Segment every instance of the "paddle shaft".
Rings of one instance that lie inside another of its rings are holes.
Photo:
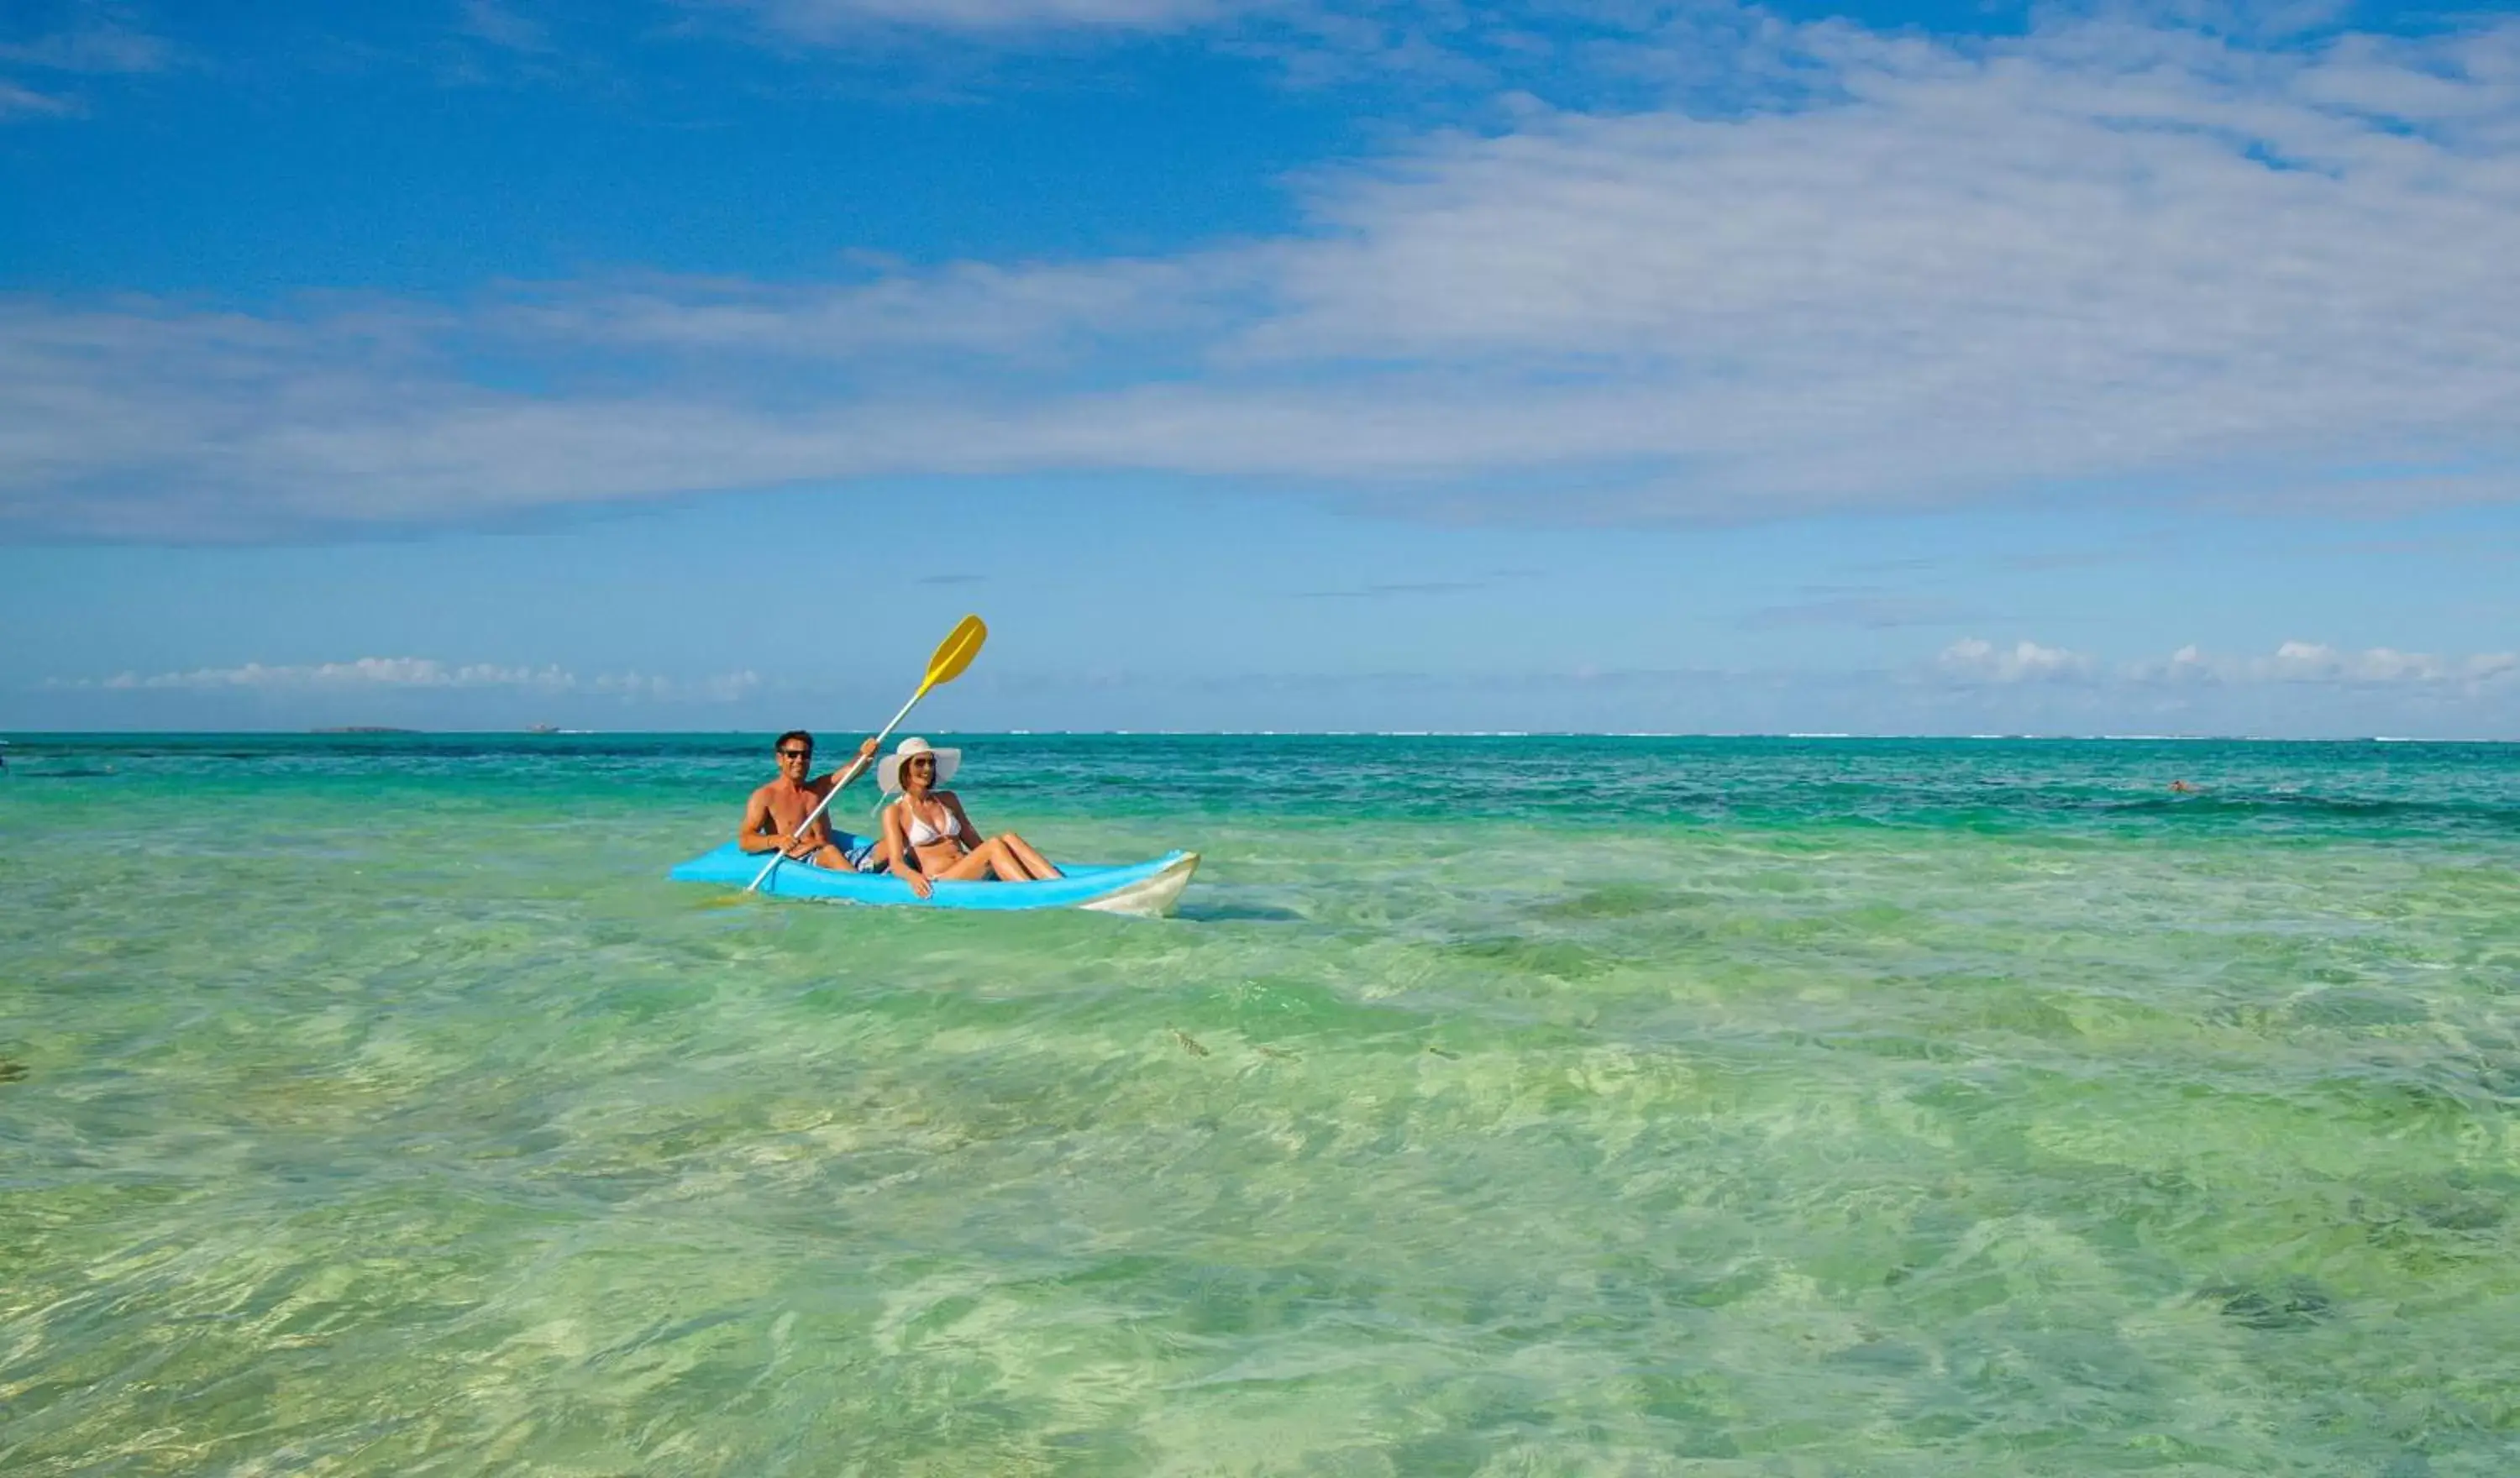
[[[847,784],[863,771],[859,763],[855,763],[835,779],[830,789],[790,835],[799,838],[821,818]],[[923,683],[877,736],[877,747],[879,752],[883,741],[935,684],[933,678]],[[783,862],[788,859],[785,846],[774,850],[770,859],[746,887],[745,892],[757,891]]]

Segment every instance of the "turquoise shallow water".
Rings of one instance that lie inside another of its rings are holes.
[[[1185,844],[1208,859],[1177,920],[926,915],[747,901],[662,881],[664,868],[720,840],[764,764],[763,738],[18,738],[0,784],[0,1471],[15,1474],[1853,1473],[2506,1474],[2520,1469],[2520,748],[2435,744],[975,737],[960,785],[983,825],[1017,826],[1056,857],[1123,861]]]

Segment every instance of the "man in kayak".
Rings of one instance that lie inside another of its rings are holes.
[[[749,798],[737,843],[745,853],[783,852],[791,859],[837,871],[879,871],[881,866],[875,841],[855,837],[845,851],[833,834],[826,813],[805,826],[806,818],[834,790],[859,775],[874,760],[878,740],[870,736],[847,770],[810,780],[815,741],[809,732],[797,730],[781,735],[774,746],[779,776],[756,789]]]

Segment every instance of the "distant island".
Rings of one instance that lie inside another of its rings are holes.
[[[418,734],[420,730],[383,726],[342,726],[311,729],[308,733],[316,735],[397,735]]]

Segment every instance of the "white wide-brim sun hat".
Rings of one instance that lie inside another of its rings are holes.
[[[878,762],[878,777],[880,787],[884,792],[897,792],[904,789],[900,780],[901,766],[905,760],[918,755],[931,755],[935,761],[935,773],[931,785],[942,786],[959,769],[961,750],[931,746],[923,738],[912,737],[902,740],[893,752]]]

